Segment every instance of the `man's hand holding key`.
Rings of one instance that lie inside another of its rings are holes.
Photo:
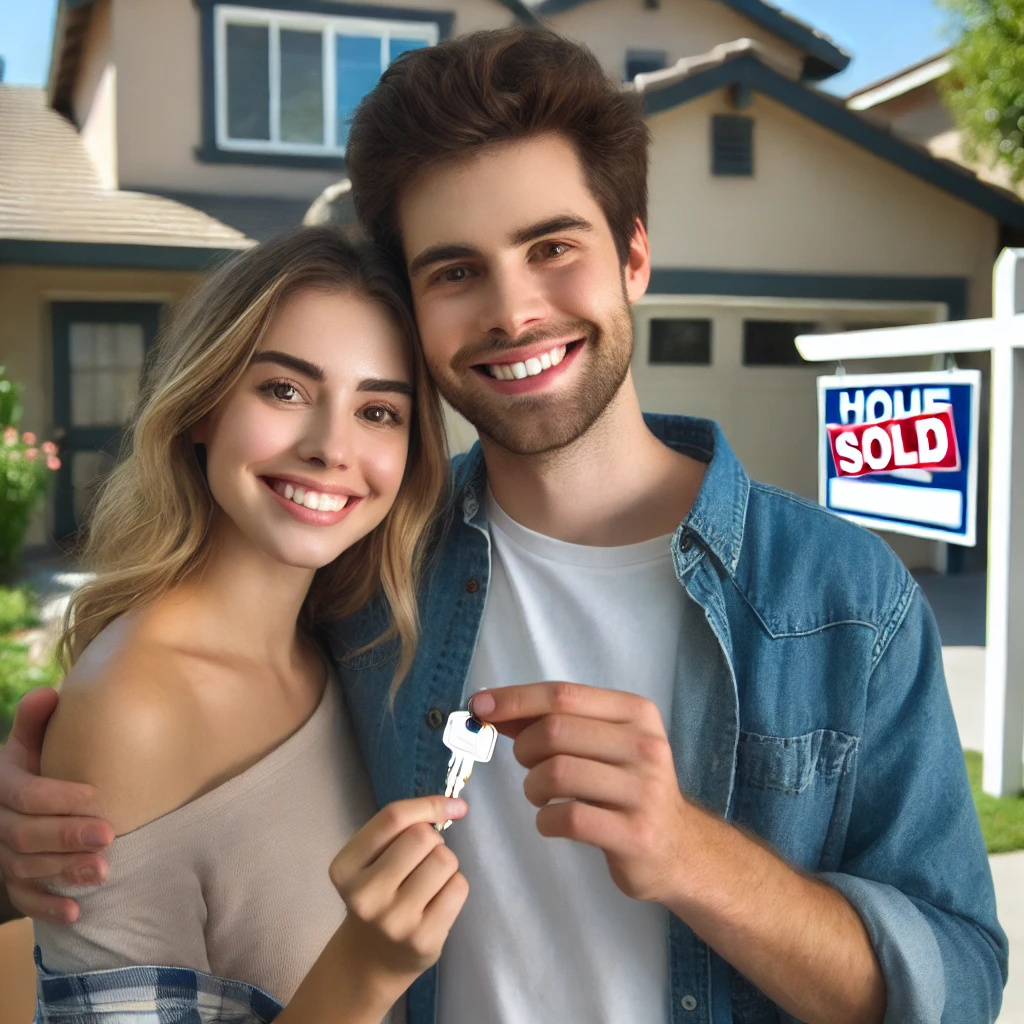
[[[529,770],[523,787],[528,800],[538,808],[537,830],[544,836],[574,839],[602,849],[615,884],[629,897],[665,903],[677,900],[680,868],[686,861],[686,844],[693,844],[695,819],[705,815],[680,792],[670,746],[660,714],[653,702],[630,693],[562,682],[548,682],[480,691],[469,703],[473,714],[495,725],[499,732],[514,739],[514,757]]]

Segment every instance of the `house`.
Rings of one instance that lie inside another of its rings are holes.
[[[650,223],[654,270],[649,294],[636,308],[635,378],[646,408],[716,417],[754,476],[812,497],[816,494],[815,368],[802,364],[792,342],[797,333],[988,315],[992,263],[1002,243],[1024,236],[1024,203],[1011,193],[943,159],[877,118],[822,93],[816,85],[844,68],[851,58],[824,35],[759,0],[411,0],[146,0],[61,0],[46,91],[0,87],[0,152],[21,139],[17,157],[0,165],[0,346],[12,371],[29,385],[27,422],[40,431],[61,431],[71,467],[37,538],[72,530],[128,403],[138,353],[151,336],[161,304],[172,301],[210,262],[305,218],[352,216],[343,173],[348,116],[392,58],[457,33],[536,21],[589,44],[609,73],[643,96],[653,136]],[[889,537],[910,565],[937,564],[943,555],[929,542]],[[80,414],[74,389],[120,395],[119,402]],[[115,336],[127,362],[100,365]],[[41,159],[36,141],[44,137],[64,155]],[[452,436],[459,447],[472,433],[453,417]]]
[[[847,97],[847,106],[880,124],[887,126],[894,133],[926,148],[936,158],[950,161],[968,168],[982,180],[1024,197],[1024,185],[1013,182],[1005,164],[992,165],[989,159],[968,160],[961,150],[961,133],[942,98],[941,83],[951,74],[952,62],[949,51],[944,51],[861,88]]]

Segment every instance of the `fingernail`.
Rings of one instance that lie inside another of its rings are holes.
[[[105,833],[99,826],[85,826],[81,837],[83,845],[103,848],[107,845]]]
[[[98,879],[95,870],[91,868],[83,868],[76,875],[76,883],[82,885],[91,885],[96,883]]]
[[[462,799],[457,798],[455,799],[448,799],[446,805],[446,813],[448,818],[452,819],[463,816],[468,810],[468,804]]]
[[[496,705],[494,697],[485,691],[476,694],[470,699],[469,708],[473,716],[484,717],[494,710]]]

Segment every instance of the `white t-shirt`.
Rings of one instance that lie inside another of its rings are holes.
[[[492,761],[477,767],[464,792],[472,810],[445,835],[471,885],[469,898],[447,941],[440,965],[439,1023],[450,1024],[662,1024],[668,1020],[668,911],[661,905],[632,900],[613,884],[602,851],[570,840],[543,838],[535,828],[536,808],[527,801],[522,788],[526,771],[513,757],[511,740],[500,736]],[[666,725],[670,721],[681,625],[688,597],[674,576],[669,536],[620,547],[592,547],[562,542],[526,529],[509,518],[487,494],[492,546],[491,575],[481,630],[463,700],[480,689],[551,680],[570,681],[642,694],[656,704]]]

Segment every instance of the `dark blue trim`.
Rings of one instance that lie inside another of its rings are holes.
[[[239,250],[138,244],[94,243],[0,239],[0,264],[14,264],[188,271],[208,270],[213,264],[236,254]]]
[[[284,168],[321,170],[335,173],[340,177],[344,176],[345,164],[343,154],[332,153],[321,156],[272,153],[258,153],[220,149],[215,144],[205,143],[193,150],[195,158],[202,163],[209,163],[260,166],[271,166]]]
[[[768,96],[889,162],[995,217],[1001,223],[1024,230],[1024,204],[981,182],[970,173],[935,159],[926,151],[902,140],[847,109],[841,102],[791,80],[748,54],[684,78],[664,88],[644,93],[646,112],[652,114],[668,110],[708,93],[737,84],[749,87]]]
[[[60,449],[62,464],[57,474],[54,508],[54,534],[59,540],[72,535],[80,524],[75,522],[72,477],[72,464],[74,453],[80,451],[104,451],[116,458],[124,427],[99,426],[77,427],[71,423],[71,369],[69,345],[69,326],[75,322],[110,323],[136,323],[142,326],[144,350],[148,352],[156,337],[163,307],[161,303],[143,302],[79,302],[51,302],[53,389],[53,426],[64,431]]]
[[[962,320],[967,316],[968,279],[959,277],[914,277],[798,274],[710,269],[654,268],[651,273],[648,294],[691,295],[721,295],[799,299],[937,302],[946,303],[949,320]]]
[[[816,33],[809,27],[785,14],[762,0],[721,0],[724,4],[796,47],[805,54],[804,77],[811,80],[823,80],[845,69],[851,61],[851,55]],[[582,5],[591,0],[543,0],[533,8],[534,13],[543,17],[555,15]]]
[[[202,143],[193,150],[197,161],[211,163],[323,170],[343,174],[344,160],[337,154],[305,156],[267,153],[250,153],[219,149],[216,138],[214,5],[244,6],[270,10],[285,10],[339,17],[351,17],[436,23],[440,42],[450,37],[454,26],[455,12],[405,8],[361,3],[348,3],[331,0],[192,0],[200,13],[201,96]],[[520,0],[497,0],[507,7],[517,4]]]

